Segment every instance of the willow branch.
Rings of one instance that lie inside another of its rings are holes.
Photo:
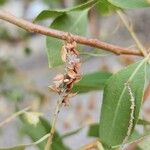
[[[137,46],[141,52],[145,57],[147,56],[147,52],[145,48],[139,39],[134,31],[131,20],[130,23],[126,20],[129,18],[125,18],[124,13],[123,15],[122,11],[118,10],[120,11],[117,11],[118,14],[123,23],[129,32],[135,42]]]
[[[60,39],[65,40],[67,40],[68,33],[66,32],[61,31],[49,28],[39,25],[35,24],[20,18],[18,18],[7,12],[3,10],[0,10],[0,19],[1,19],[17,26],[22,28],[23,29],[28,30],[26,31],[31,32],[38,33],[44,35],[49,36]],[[80,36],[76,35],[72,35],[73,40],[80,44],[81,44],[93,47],[107,51],[111,52],[118,55],[130,55],[143,56],[143,54],[137,50],[133,50],[126,48],[122,48],[124,47],[117,46],[103,42],[97,39],[93,39]]]

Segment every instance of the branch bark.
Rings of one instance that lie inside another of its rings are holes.
[[[20,18],[18,18],[14,16],[8,12],[3,10],[0,10],[0,19],[1,19],[17,26],[21,28],[27,30],[25,31],[37,33],[44,35],[49,36],[63,40],[67,40],[68,33],[66,32],[61,31],[53,29],[36,24],[30,22]],[[73,40],[80,44],[86,45],[92,47],[98,48],[99,49],[103,49],[103,50],[111,52],[117,55],[130,55],[143,56],[143,54],[137,50],[133,50],[114,45],[104,42],[101,41],[97,39],[88,38],[72,34],[72,36]]]

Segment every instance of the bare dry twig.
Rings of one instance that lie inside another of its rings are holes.
[[[18,18],[14,16],[6,11],[2,10],[0,10],[0,19],[1,19],[22,28],[23,29],[27,30],[29,32],[33,32],[38,33],[49,36],[64,40],[67,40],[68,33],[66,32],[61,31],[49,28],[39,25],[35,24],[20,18]],[[117,46],[103,42],[97,39],[88,38],[76,35],[72,35],[73,40],[78,43],[81,44],[93,47],[107,51],[111,52],[117,55],[130,55],[143,56],[143,54],[137,50],[133,50],[126,48],[122,48],[124,47]]]
[[[129,19],[124,15],[122,11],[118,10],[117,12],[121,20],[129,32],[131,36],[135,42],[137,46],[143,55],[146,57],[148,53],[147,52],[144,46],[143,45],[134,31],[131,20],[129,23],[128,21]]]

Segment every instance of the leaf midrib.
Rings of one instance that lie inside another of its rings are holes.
[[[80,15],[73,25],[71,26],[70,31],[72,31],[80,21],[87,11],[87,9],[83,11],[83,13],[82,11]]]
[[[113,118],[114,118],[112,122],[112,127],[110,133],[109,131],[109,136],[107,137],[110,137],[111,133],[114,128],[116,120],[117,117],[116,117],[118,113],[119,107],[121,103],[121,101],[126,89],[126,86],[124,86],[124,87],[118,101],[118,104],[115,111],[115,114]],[[145,63],[146,59],[144,59],[143,62],[140,63],[134,71],[129,78],[127,82],[131,82],[131,81],[137,72],[144,63]]]

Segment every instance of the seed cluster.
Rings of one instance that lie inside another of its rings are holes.
[[[63,101],[61,102],[65,103],[66,106],[67,104],[68,106],[70,97],[72,97],[77,94],[71,93],[71,88],[72,90],[73,85],[81,79],[80,70],[81,64],[79,56],[79,52],[76,49],[77,46],[75,41],[73,41],[71,37],[67,40],[67,41],[63,46],[61,52],[61,57],[63,61],[64,63],[65,61],[65,74],[60,74],[56,75],[56,76],[53,81],[54,84],[51,86],[49,86],[53,91],[59,93],[57,94],[62,94],[63,98]]]

